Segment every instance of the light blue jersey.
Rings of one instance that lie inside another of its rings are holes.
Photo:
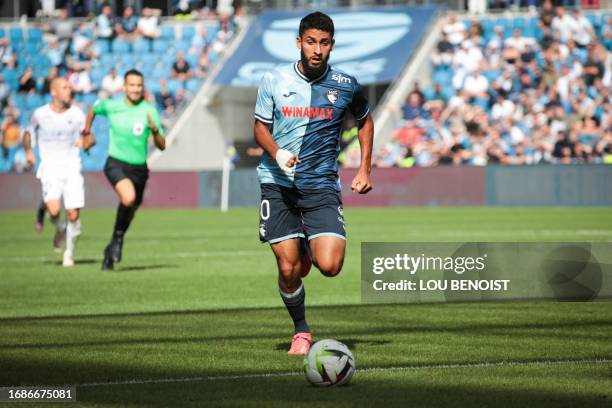
[[[279,147],[286,150],[299,157],[300,161],[293,176],[288,176],[280,169],[274,158],[264,153],[258,167],[259,183],[272,183],[301,190],[310,190],[324,188],[340,189],[337,160],[340,148],[340,135],[345,114],[348,108],[357,120],[363,120],[369,113],[368,103],[361,87],[354,77],[328,66],[324,74],[311,81],[299,71],[297,62],[274,70],[265,74],[259,87],[254,117],[258,120],[273,126],[272,135]]]

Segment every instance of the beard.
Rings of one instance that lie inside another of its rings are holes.
[[[304,72],[304,75],[310,79],[314,79],[320,77],[324,73],[327,68],[327,63],[329,59],[329,55],[323,60],[319,67],[311,67],[308,62],[308,60],[305,55],[303,51],[300,51],[301,57],[301,62],[302,68]]]

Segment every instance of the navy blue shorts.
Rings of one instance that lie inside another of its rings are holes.
[[[285,187],[270,183],[263,183],[261,187],[261,199],[259,233],[261,242],[276,243],[289,239],[300,237],[305,237],[309,240],[322,236],[334,236],[345,239],[346,235],[342,204],[340,192],[330,189],[324,189],[305,191]]]

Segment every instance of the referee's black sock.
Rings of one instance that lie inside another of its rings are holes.
[[[292,293],[286,293],[280,290],[280,295],[294,323],[295,328],[295,332],[311,332],[305,318],[305,290],[303,282],[296,291]]]
[[[113,238],[122,238],[129,227],[134,214],[134,207],[128,207],[120,204],[117,210],[116,219],[113,234]]]

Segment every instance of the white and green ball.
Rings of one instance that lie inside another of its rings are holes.
[[[307,380],[312,384],[316,386],[327,386],[348,384],[355,371],[355,361],[352,353],[346,345],[338,341],[331,339],[326,339],[319,341],[312,345],[304,361],[304,369]]]

